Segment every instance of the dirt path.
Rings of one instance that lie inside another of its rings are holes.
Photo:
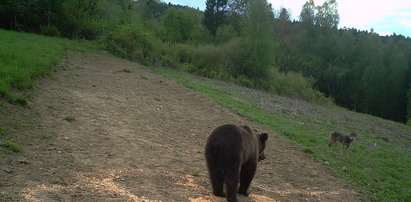
[[[1,115],[8,119],[22,121],[21,130],[10,135],[18,137],[16,141],[22,144],[26,150],[20,155],[0,153],[0,200],[83,201],[131,201],[224,201],[224,199],[212,196],[203,154],[205,141],[212,129],[224,123],[247,124],[262,131],[259,127],[189,89],[180,86],[173,82],[140,68],[136,64],[99,53],[84,53],[70,52],[51,76],[41,80],[32,95],[28,110],[6,105]],[[252,197],[239,197],[240,201],[358,201],[362,199],[349,184],[333,176],[310,158],[282,139],[271,134],[266,152],[267,159],[260,164],[255,178],[251,186]]]

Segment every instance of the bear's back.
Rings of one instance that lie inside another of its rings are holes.
[[[207,142],[207,145],[215,147],[220,147],[221,150],[223,146],[226,152],[237,152],[241,155],[242,163],[246,162],[250,159],[256,159],[258,155],[258,140],[256,136],[249,127],[245,126],[238,126],[231,124],[226,124],[216,128],[210,135]]]
[[[221,126],[220,126],[213,130],[208,139],[208,142],[214,144],[223,144],[227,145],[234,144],[241,145],[242,143],[242,137],[241,132],[242,134],[241,128],[235,125],[231,124],[226,124]]]

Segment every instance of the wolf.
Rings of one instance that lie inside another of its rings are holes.
[[[349,149],[349,147],[352,141],[357,137],[357,133],[354,133],[354,132],[348,135],[343,134],[339,132],[334,131],[334,132],[330,134],[328,146],[331,148],[337,141],[341,143],[341,154],[346,146],[346,148],[347,152]]]

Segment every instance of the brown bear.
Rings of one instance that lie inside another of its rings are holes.
[[[205,149],[205,156],[214,195],[223,197],[227,197],[227,201],[237,201],[237,192],[246,196],[248,196],[248,188],[255,174],[258,161],[265,159],[264,151],[266,142],[269,134],[265,133],[256,134],[247,126],[238,126],[230,124],[225,124],[214,129],[208,138]],[[226,186],[227,195],[223,191],[224,183]]]

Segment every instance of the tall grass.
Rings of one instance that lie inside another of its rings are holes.
[[[8,31],[0,29],[0,95],[13,103],[25,104],[27,100],[23,93],[17,93],[16,89],[21,91],[32,88],[34,86],[33,81],[34,78],[47,74],[52,66],[63,56],[65,50],[70,49],[82,51],[96,47],[90,43],[82,43],[60,38],[42,36],[33,34]]]
[[[157,69],[156,72],[185,86],[198,91],[202,94],[231,109],[240,115],[259,124],[274,134],[281,135],[297,145],[301,150],[314,158],[332,171],[352,184],[362,193],[368,196],[371,200],[382,201],[409,201],[411,197],[411,164],[410,145],[409,134],[411,134],[411,128],[394,122],[384,120],[374,117],[353,112],[333,106],[325,106],[309,105],[311,109],[323,108],[329,116],[334,117],[331,121],[321,113],[314,115],[312,111],[306,111],[311,115],[297,114],[287,114],[282,111],[270,110],[261,107],[258,103],[235,92],[217,82],[201,79],[197,79],[191,75],[168,69]],[[331,149],[327,147],[328,135],[332,130],[347,131],[354,130],[360,135],[351,147],[349,155],[341,153],[337,145]],[[386,136],[392,134],[389,142],[377,140],[377,136]],[[332,122],[340,119],[340,126]],[[378,142],[378,147],[369,147]],[[385,130],[394,130],[388,132]]]

